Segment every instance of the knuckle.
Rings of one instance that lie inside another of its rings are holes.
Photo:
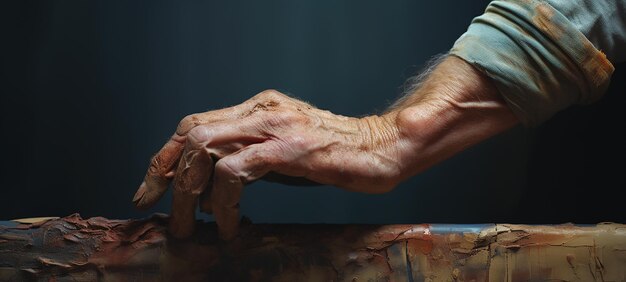
[[[187,141],[189,145],[203,144],[208,142],[211,140],[212,136],[211,130],[205,126],[196,126],[189,130],[187,134]]]
[[[310,122],[309,117],[300,113],[295,112],[291,110],[281,110],[266,116],[266,121],[269,125],[273,127],[282,126],[289,126],[296,127],[300,125],[305,125]]]
[[[185,116],[179,123],[176,132],[181,135],[183,134],[187,134],[191,129],[195,127],[201,123],[200,115],[198,114],[192,114]]]
[[[268,89],[266,90],[265,90],[256,95],[257,96],[260,98],[265,99],[280,99],[285,97],[285,95],[278,91],[274,89]]]
[[[215,165],[214,169],[216,174],[228,177],[236,176],[237,172],[234,168],[232,163],[227,159],[223,159],[219,161]]]
[[[277,116],[283,123],[288,124],[294,124],[299,122],[303,120],[302,115],[295,113],[292,111],[280,111]]]
[[[274,112],[279,111],[284,108],[283,101],[284,103],[287,96],[275,90],[266,90],[261,92],[243,103],[249,109],[243,112],[242,116],[247,117],[254,113],[266,112],[269,111]]]

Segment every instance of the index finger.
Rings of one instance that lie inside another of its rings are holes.
[[[197,126],[222,121],[231,118],[238,113],[236,106],[203,113],[189,115],[181,120],[174,135],[170,139],[152,159],[147,172],[142,183],[133,198],[135,206],[142,209],[148,208],[155,204],[165,192],[175,175],[176,167],[185,147],[186,137],[189,131]]]
[[[185,137],[175,134],[161,149],[151,160],[148,170],[141,185],[140,186],[133,199],[134,204],[139,208],[148,208],[154,204],[165,192],[175,173],[176,165],[182,153],[184,146]]]

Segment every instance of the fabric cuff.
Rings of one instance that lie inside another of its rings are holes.
[[[545,2],[534,0],[499,0],[490,2],[484,14],[474,19],[468,29],[455,43],[450,53],[465,60],[492,78],[496,86],[517,117],[527,126],[535,126],[546,120],[559,111],[573,104],[585,104],[596,100],[602,96],[608,86],[614,67],[604,54],[595,48],[591,42],[561,13]]]

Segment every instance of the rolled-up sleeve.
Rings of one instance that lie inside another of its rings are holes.
[[[625,27],[624,0],[614,1],[593,1],[573,0],[569,1],[497,0],[490,3],[483,14],[473,20],[466,33],[457,40],[450,53],[467,61],[492,78],[496,86],[515,114],[525,125],[532,126],[537,125],[549,118],[555,113],[573,104],[586,104],[598,99],[603,95],[610,81],[614,68],[610,60],[622,60],[625,52],[624,47]],[[613,15],[613,19],[607,19],[607,15]],[[581,3],[586,7],[580,8]]]

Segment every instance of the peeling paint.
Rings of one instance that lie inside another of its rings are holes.
[[[537,226],[506,224],[463,225],[435,224],[374,226],[370,225],[244,225],[239,238],[230,242],[219,241],[214,223],[197,222],[195,234],[189,240],[177,240],[166,235],[168,217],[159,214],[143,220],[111,220],[99,217],[84,219],[75,214],[64,218],[29,224],[0,223],[0,281],[31,280],[81,281],[110,280],[152,281],[157,280],[208,281],[470,281],[626,281],[626,225],[607,223],[590,226],[561,225],[553,226]]]

